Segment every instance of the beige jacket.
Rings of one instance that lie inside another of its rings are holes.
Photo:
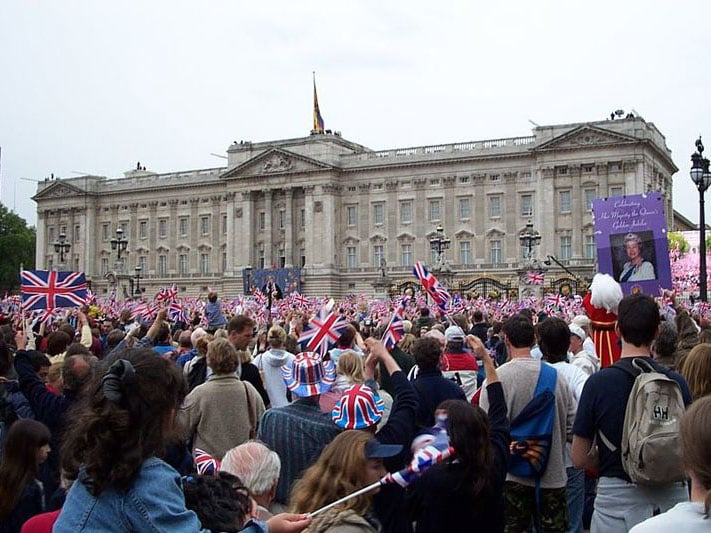
[[[189,436],[193,436],[193,447],[201,449],[217,459],[221,459],[228,450],[243,443],[256,433],[258,422],[265,409],[263,401],[251,383],[241,381],[234,373],[222,375],[213,375],[204,383],[195,388],[186,398],[182,407],[178,414],[178,419],[186,428]]]
[[[315,516],[310,526],[303,533],[325,533],[329,532],[336,533],[377,533],[381,529],[376,529],[372,524],[352,510],[344,510],[338,507],[336,507]]]

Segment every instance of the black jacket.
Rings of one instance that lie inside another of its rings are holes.
[[[424,532],[467,531],[499,532],[504,530],[504,504],[503,495],[506,476],[510,439],[507,409],[501,384],[494,383],[486,387],[490,403],[489,413],[490,437],[493,455],[493,463],[489,475],[489,487],[474,500],[461,487],[472,482],[465,477],[463,469],[455,462],[441,463],[430,468],[408,488],[408,502],[412,520],[417,522],[415,531],[419,533]]]

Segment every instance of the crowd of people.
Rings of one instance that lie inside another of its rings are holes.
[[[317,310],[268,304],[268,313],[226,311],[212,292],[202,311],[189,320],[168,320],[168,309],[160,309],[152,320],[77,309],[48,326],[15,315],[3,317],[0,333],[0,532],[82,531],[427,532],[432,531],[651,532],[674,526],[679,532],[708,530],[711,521],[711,333],[703,320],[669,294],[658,300],[641,294],[619,297],[613,305],[594,297],[576,305],[577,315],[553,312],[544,304],[492,309],[473,302],[443,314],[413,298],[392,346],[382,343],[398,301],[376,307],[325,305],[348,322],[325,355],[299,345],[299,339]],[[381,482],[388,472],[406,471],[427,447],[444,440],[452,454],[403,483]],[[638,387],[656,386],[653,406],[632,402]],[[642,448],[635,464],[639,434],[655,439],[660,449]],[[321,509],[372,484],[372,490]],[[652,425],[636,424],[652,411]],[[626,413],[635,406],[639,414],[635,420]],[[668,428],[661,438],[657,426]]]

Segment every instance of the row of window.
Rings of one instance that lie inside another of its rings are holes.
[[[190,231],[190,220],[188,216],[182,216],[177,218],[177,232],[179,237],[185,237],[189,235]],[[199,217],[199,224],[198,231],[201,236],[209,236],[211,233],[211,215],[203,215]],[[158,238],[164,238],[168,237],[170,218],[159,218],[157,222]],[[150,229],[149,219],[138,220],[138,239],[144,239],[148,238]],[[112,224],[105,221],[102,225],[102,241],[108,241],[115,236],[112,232]],[[223,235],[227,234],[227,215],[222,215],[221,220],[221,231]],[[122,222],[117,225],[123,230],[124,237],[128,237],[128,222]]]
[[[489,218],[500,218],[504,211],[504,194],[492,194],[487,196]],[[523,217],[531,217],[534,213],[534,195],[529,193],[519,194],[519,214]],[[413,200],[401,200],[399,204],[399,220],[402,225],[412,223],[414,214],[413,207]],[[558,213],[570,213],[572,209],[572,190],[559,190],[558,195]],[[428,221],[437,222],[441,221],[443,199],[428,199]],[[457,213],[459,220],[467,220],[472,217],[471,198],[458,198]],[[372,222],[376,225],[381,225],[385,223],[385,202],[374,202],[372,206]],[[356,226],[358,222],[358,205],[347,205],[345,210],[346,222],[347,226]],[[597,196],[597,189],[592,188],[583,190],[584,198],[584,204],[587,210],[591,211],[593,201]],[[610,196],[623,195],[623,187],[611,187]]]
[[[198,272],[201,274],[209,274],[211,271],[211,261],[210,254],[201,252],[198,256]],[[178,274],[183,275],[189,274],[189,256],[185,253],[177,254],[177,268]],[[168,255],[162,254],[157,256],[156,269],[157,276],[165,276],[168,272]],[[148,264],[146,255],[137,257],[137,265],[143,273],[148,273]],[[109,258],[105,257],[101,259],[101,272],[103,276],[109,272]],[[221,270],[223,272],[227,270],[227,254],[223,251]]]
[[[473,258],[471,241],[458,241],[457,264],[466,265],[472,264]],[[503,263],[503,247],[501,239],[493,239],[488,241],[489,245],[488,256],[489,262],[493,264]],[[559,249],[558,258],[565,261],[572,259],[572,238],[568,234],[559,237]],[[412,243],[400,244],[400,266],[407,267],[413,266],[414,262]],[[594,260],[596,255],[595,237],[587,234],[584,238],[583,253],[586,260]],[[358,263],[356,246],[346,246],[345,268],[356,268]],[[372,265],[379,268],[385,258],[383,245],[373,245],[372,250]],[[437,252],[431,249],[430,265],[438,262]],[[523,259],[527,250],[521,246],[520,258]]]
[[[55,233],[55,227],[50,225],[47,229],[48,242],[51,244],[56,241],[60,234],[64,234],[67,239],[72,239],[72,235],[67,234],[67,225],[60,225],[58,233]],[[73,242],[79,242],[81,239],[81,228],[79,224],[76,224],[74,227]]]
[[[285,209],[280,209],[277,213],[277,225],[278,229],[282,230],[286,229],[288,223]],[[258,214],[258,227],[259,231],[264,231],[266,227],[266,212],[261,210]],[[299,223],[301,229],[305,228],[306,224],[306,210],[302,208],[300,211]]]

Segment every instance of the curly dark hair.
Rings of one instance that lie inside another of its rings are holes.
[[[250,514],[252,503],[248,489],[243,484],[239,477],[225,472],[218,472],[214,475],[193,475],[182,478],[185,497],[186,507],[196,513],[203,527],[210,530],[230,533],[237,532],[242,529]]]
[[[113,366],[102,376],[100,372],[88,386],[89,393],[84,396],[66,417],[71,422],[65,434],[61,452],[63,469],[75,478],[81,466],[86,470],[85,483],[89,491],[96,496],[109,487],[120,491],[129,488],[139,472],[144,461],[154,455],[160,456],[174,435],[173,421],[174,413],[180,406],[187,392],[187,386],[180,368],[172,362],[156,356],[152,349],[126,349],[111,356],[116,361],[123,360],[123,366],[132,368],[132,372],[125,372],[123,378],[114,374],[112,382],[112,390],[108,390],[107,379],[112,372]]]

